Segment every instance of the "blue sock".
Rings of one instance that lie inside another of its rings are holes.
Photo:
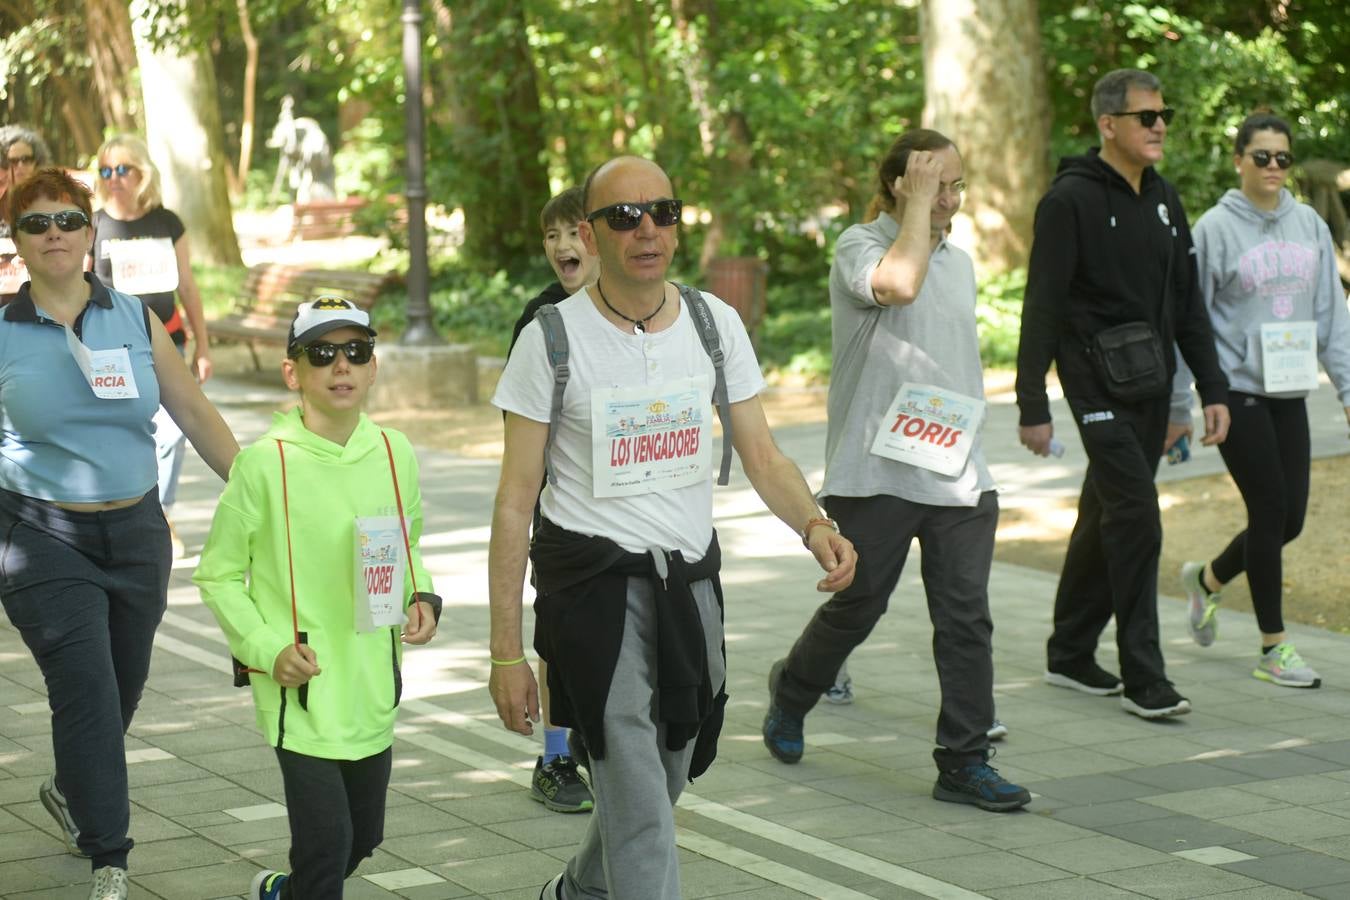
[[[570,755],[567,741],[568,735],[568,728],[546,726],[544,730],[544,749],[543,760],[546,765],[558,757]]]

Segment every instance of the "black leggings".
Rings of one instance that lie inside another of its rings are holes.
[[[1218,448],[1245,502],[1248,518],[1247,525],[1211,563],[1212,572],[1220,582],[1226,583],[1245,570],[1259,627],[1264,634],[1282,633],[1282,547],[1300,534],[1304,521],[1309,494],[1310,440],[1306,407],[1304,399],[1278,399],[1229,391],[1231,423],[1227,438]]]

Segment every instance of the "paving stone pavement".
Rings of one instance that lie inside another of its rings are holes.
[[[725,560],[730,703],[718,763],[687,790],[677,814],[685,897],[784,898],[1190,898],[1350,898],[1350,637],[1306,627],[1290,628],[1301,650],[1326,678],[1321,690],[1287,690],[1251,679],[1256,627],[1249,616],[1225,611],[1216,645],[1203,651],[1188,639],[1172,573],[1164,573],[1160,613],[1171,676],[1196,707],[1191,716],[1151,723],[1123,714],[1117,698],[1096,698],[1044,685],[1041,676],[1055,577],[996,563],[992,581],[998,714],[1012,732],[997,748],[1000,771],[1035,793],[1027,811],[1000,815],[930,799],[937,690],[917,563],[911,562],[886,617],[849,663],[857,700],[851,707],[822,704],[806,720],[806,757],[795,767],[773,761],[760,742],[767,670],[786,650],[817,604],[814,566],[793,534],[768,515],[739,473],[716,496]],[[486,555],[497,463],[419,451],[427,522],[423,548],[446,604],[439,638],[407,653],[407,692],[398,728],[385,843],[348,883],[347,898],[533,900],[570,854],[587,818],[550,813],[529,798],[528,783],[539,742],[503,731],[487,693]],[[242,896],[257,868],[285,866],[287,828],[275,758],[257,734],[248,693],[230,687],[224,639],[189,581],[195,556],[177,564],[149,683],[127,743],[132,797],[132,897],[189,900]],[[66,856],[36,793],[50,769],[49,718],[40,675],[14,629],[0,621],[0,897],[33,900],[86,897],[88,863]],[[990,409],[989,454],[1011,505],[1076,491],[1082,463],[1073,434],[1064,460],[1037,461],[1015,445],[1013,406],[996,398]],[[191,453],[174,520],[192,555],[202,546],[220,484]],[[207,386],[244,443],[261,433],[276,392],[218,378]],[[1325,386],[1313,402],[1318,454],[1347,452],[1344,418]],[[824,430],[803,425],[779,431],[780,442],[818,485]],[[1164,471],[1164,478],[1216,470],[1217,452],[1204,451],[1189,471]],[[1114,668],[1110,631],[1098,660]]]

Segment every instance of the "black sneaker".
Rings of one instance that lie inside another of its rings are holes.
[[[1122,707],[1128,712],[1146,719],[1158,719],[1182,715],[1191,712],[1191,707],[1188,700],[1180,695],[1168,681],[1160,680],[1147,685],[1139,689],[1126,689],[1121,699]]]
[[[1048,667],[1044,675],[1045,682],[1052,685],[1064,687],[1099,696],[1107,696],[1121,693],[1123,686],[1121,680],[1116,676],[1098,666],[1091,658],[1084,662],[1076,664],[1059,664],[1053,669]]]
[[[763,740],[771,755],[780,761],[789,764],[794,764],[800,761],[804,752],[803,717],[795,715],[781,708],[775,703],[776,689],[785,667],[785,660],[778,660],[772,666],[769,675],[769,706],[762,727]]]
[[[531,797],[542,803],[550,810],[565,813],[589,812],[594,808],[594,800],[590,788],[577,770],[577,762],[571,756],[559,756],[545,765],[542,757],[537,757],[531,788]]]
[[[934,799],[948,802],[972,804],[989,811],[1009,811],[1020,808],[1030,802],[1030,793],[1024,788],[1007,781],[986,760],[950,771],[940,771],[932,792]]]

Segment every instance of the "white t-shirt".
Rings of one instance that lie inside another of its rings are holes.
[[[583,534],[608,538],[633,553],[655,548],[681,551],[688,562],[701,559],[712,536],[712,486],[721,447],[715,448],[708,480],[681,488],[632,496],[596,498],[593,489],[591,390],[648,385],[655,388],[677,379],[705,376],[711,389],[716,373],[687,309],[681,301],[678,317],[671,327],[656,333],[624,333],[602,316],[584,289],[557,304],[568,335],[570,375],[551,455],[558,483],[545,486],[540,501],[543,516],[563,528]],[[492,399],[493,406],[540,423],[549,422],[554,381],[540,324],[533,320],[523,331],[507,363]],[[714,295],[702,292],[716,323],[725,358],[724,373],[731,404],[756,396],[765,384],[740,315]],[[716,416],[711,404],[705,415]]]

